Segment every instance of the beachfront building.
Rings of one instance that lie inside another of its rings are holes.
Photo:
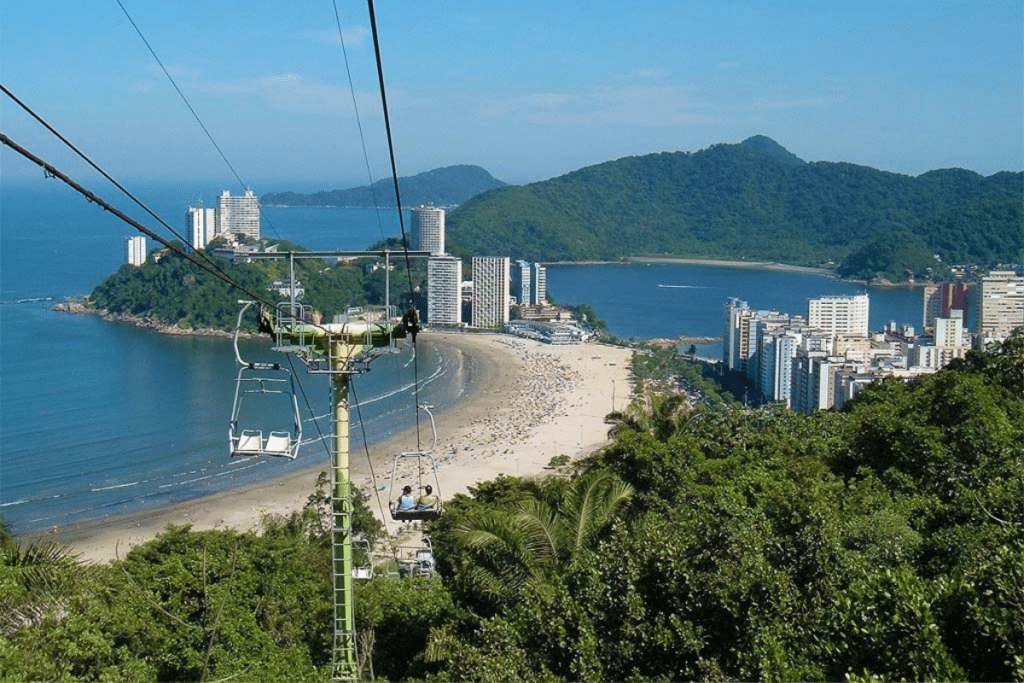
[[[243,196],[233,196],[226,189],[219,197],[216,212],[216,232],[214,236],[207,235],[207,242],[214,237],[222,237],[232,241],[241,238],[256,241],[260,240],[260,209],[259,200],[251,190],[247,190]]]
[[[146,249],[146,236],[131,236],[127,238],[126,251],[126,262],[131,265],[136,266],[140,266],[145,263],[147,254]]]
[[[546,289],[546,267],[536,262],[532,264],[533,278],[530,304],[537,306],[542,306],[547,302]]]
[[[460,325],[462,321],[462,304],[461,300],[462,284],[462,260],[451,256],[433,256],[428,259],[427,270],[428,284],[426,322],[433,325]]]
[[[924,287],[923,300],[923,321],[922,329],[926,331],[933,331],[936,318],[949,318],[952,310],[968,311],[969,285],[962,283],[944,283],[942,284],[928,284]]]
[[[429,206],[420,205],[411,210],[411,239],[414,250],[427,251],[436,255],[445,254],[445,210]]]
[[[191,247],[196,250],[203,250],[216,234],[216,211],[212,208],[204,208],[200,205],[199,207],[188,207],[186,214],[186,232],[189,236]]]
[[[516,302],[521,306],[542,306],[547,303],[546,288],[546,268],[538,263],[532,263],[522,260],[517,260],[511,269],[512,295]]]
[[[973,302],[974,318],[974,333],[979,343],[983,344],[990,340],[1002,340],[1009,336],[1014,328],[1024,327],[1024,277],[1015,275],[1014,271],[993,271],[982,278],[978,286],[974,288]]]
[[[854,295],[842,295],[813,298],[808,300],[808,325],[812,327],[833,335],[844,333],[867,335],[869,330],[869,298],[867,293]]]
[[[509,323],[510,269],[510,258],[506,257],[473,257],[472,262],[473,276],[472,323],[475,327],[486,328],[502,328]]]
[[[511,269],[512,295],[518,304],[523,305],[528,305],[532,303],[531,294],[531,278],[532,268],[529,262],[522,260],[517,260]]]

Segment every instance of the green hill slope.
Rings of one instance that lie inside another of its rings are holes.
[[[398,179],[404,207],[422,204],[431,204],[442,206],[460,204],[476,194],[505,185],[479,166],[459,165],[434,170]],[[388,178],[367,186],[343,190],[324,191],[308,194],[289,192],[273,192],[261,196],[261,203],[268,205],[301,206],[346,206],[357,207],[396,206],[393,180]]]
[[[932,171],[915,178],[847,163],[804,162],[764,135],[737,144],[720,144],[698,152],[661,153],[606,162],[546,181],[523,186],[498,188],[475,197],[447,215],[448,248],[455,254],[508,254],[516,258],[545,261],[602,259],[612,260],[627,256],[665,256],[768,260],[809,265],[840,260],[884,232],[907,231],[948,262],[1024,261],[1024,223],[1021,218],[1024,173],[999,173],[987,178],[961,169]]]

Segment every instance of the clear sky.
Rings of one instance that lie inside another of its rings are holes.
[[[400,176],[455,164],[478,164],[506,183],[533,182],[615,158],[665,151],[691,151],[765,134],[807,161],[846,161],[913,176],[937,168],[962,167],[984,174],[1024,168],[1024,0],[1002,2],[923,0],[772,0],[763,2],[672,0],[615,2],[560,0],[389,0],[375,3]],[[332,0],[120,0],[240,176],[259,194],[274,190],[350,187],[368,181]],[[123,179],[221,179],[231,189],[237,183],[115,0],[3,0],[0,4],[0,81],[116,177]],[[374,181],[390,175],[366,2],[336,0]],[[80,168],[41,127],[0,93],[0,130],[51,162],[77,172]],[[2,172],[8,178],[39,174],[35,168],[3,149]]]

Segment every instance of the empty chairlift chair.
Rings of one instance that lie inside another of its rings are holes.
[[[272,456],[293,459],[297,456],[302,437],[301,423],[293,373],[276,363],[261,363],[247,362],[241,358],[238,346],[238,332],[241,325],[242,316],[251,303],[247,301],[239,315],[239,322],[234,339],[235,354],[239,368],[236,380],[236,387],[229,430],[229,447],[231,456]]]

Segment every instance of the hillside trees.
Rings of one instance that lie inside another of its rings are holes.
[[[670,256],[698,258],[769,260],[805,265],[839,261],[885,234],[912,234],[914,258],[906,267],[916,269],[916,252],[938,253],[945,263],[977,263],[1020,262],[1024,248],[1024,219],[1021,215],[1024,173],[999,173],[987,178],[961,169],[933,171],[914,178],[847,163],[805,163],[767,137],[757,136],[736,145],[716,145],[696,153],[661,153],[606,162],[539,183],[497,189],[469,200],[448,215],[447,232],[451,251],[459,255],[506,253],[526,260],[615,260],[629,256]],[[883,252],[876,255],[885,267],[903,262],[908,255]],[[902,247],[898,241],[874,242],[874,249]]]

